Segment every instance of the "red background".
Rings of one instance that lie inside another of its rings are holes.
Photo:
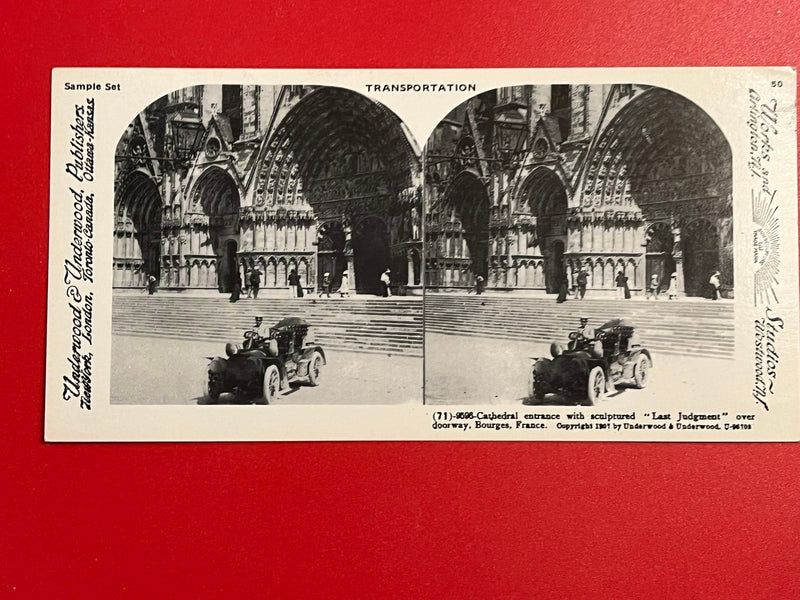
[[[3,81],[2,207],[3,385],[0,481],[0,596],[5,598],[228,597],[325,598],[800,598],[800,445],[794,444],[480,443],[68,444],[42,443],[48,202],[49,78],[53,66],[290,67],[476,67],[487,66],[797,65],[800,56],[799,13],[788,1],[688,2],[597,1],[509,3],[466,0],[437,3],[415,0],[383,8],[376,1],[180,3],[131,1],[111,5],[46,1],[8,4],[0,21]]]

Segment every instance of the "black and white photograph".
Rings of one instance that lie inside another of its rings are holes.
[[[420,151],[395,113],[358,93],[337,87],[305,85],[197,85],[176,90],[143,107],[120,137],[114,158],[113,320],[111,402],[121,404],[389,404],[422,401],[421,187]]]
[[[621,398],[646,405],[651,399],[714,395],[715,380],[708,374],[725,374],[734,355],[734,258],[731,148],[724,132],[702,107],[676,92],[655,86],[631,84],[553,84],[503,87],[484,92],[455,107],[438,125],[425,146],[426,368],[426,403],[505,403],[531,405],[613,405]],[[453,369],[454,362],[470,368]]]

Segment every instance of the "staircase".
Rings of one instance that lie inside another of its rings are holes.
[[[200,297],[166,293],[151,295],[141,294],[115,293],[113,298],[112,317],[112,332],[116,334],[215,341],[221,342],[220,353],[224,350],[222,344],[228,341],[241,341],[244,330],[253,328],[255,316],[262,316],[266,323],[274,323],[287,316],[297,316],[305,319],[313,326],[315,339],[323,348],[351,351],[421,357],[423,344],[422,314],[423,304],[421,297],[381,298],[368,296],[324,299],[307,298],[299,299],[266,297],[255,300],[243,299],[237,303],[228,303],[228,296]]]
[[[715,302],[708,300],[651,301],[603,299],[571,300],[557,305],[554,297],[532,298],[484,295],[478,296],[461,296],[428,293],[425,298],[425,332],[545,342],[558,341],[566,344],[568,332],[577,328],[580,317],[588,317],[590,326],[596,327],[613,318],[628,318],[638,327],[642,344],[653,352],[656,362],[658,354],[674,354],[731,359],[734,355],[734,304],[728,301]]]

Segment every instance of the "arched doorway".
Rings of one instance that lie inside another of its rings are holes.
[[[565,246],[564,241],[560,239],[556,239],[552,243],[545,256],[545,283],[548,293],[558,293],[559,286],[566,273],[564,265],[564,254]]]
[[[444,199],[444,204],[453,210],[456,218],[460,221],[469,256],[470,280],[479,275],[488,281],[489,229],[489,197],[485,186],[474,171],[469,170],[462,172],[456,176]]]
[[[673,267],[678,274],[678,291],[691,295],[704,295],[710,273],[717,268],[721,271],[723,290],[730,294],[733,288],[733,249],[732,162],[730,145],[713,119],[701,108],[681,95],[661,88],[651,87],[642,90],[620,110],[607,126],[587,164],[582,201],[583,209],[634,213],[637,208],[644,223],[663,223],[661,231],[645,231],[647,277],[654,272],[666,272]],[[692,225],[697,220],[714,226]],[[670,255],[675,265],[667,264]]]
[[[341,282],[341,274],[347,267],[345,252],[345,233],[340,221],[329,221],[320,226],[318,233],[318,256],[317,289],[321,290],[323,277],[326,272],[330,274],[332,290],[338,288]]]
[[[391,264],[391,259],[387,227],[384,221],[376,217],[369,217],[359,222],[355,229],[353,237],[353,259],[356,285],[358,293],[378,293],[382,291],[379,284],[381,275]],[[396,276],[391,279],[396,280]]]
[[[676,270],[676,263],[673,255],[674,239],[670,226],[661,222],[648,227],[645,235],[646,249],[646,277],[644,285],[648,287],[653,274],[657,275],[660,286],[663,291],[668,286],[671,276]]]
[[[566,217],[568,202],[565,186],[556,173],[546,168],[539,168],[532,173],[526,183],[527,200],[531,213],[536,219],[536,240],[544,260],[545,286],[547,293],[558,293],[559,286],[565,274],[564,256],[567,239]]]
[[[209,168],[198,180],[195,193],[196,202],[208,219],[208,235],[203,250],[216,256],[216,282],[207,281],[208,286],[216,285],[219,292],[228,294],[232,291],[237,273],[237,253],[239,245],[239,214],[240,200],[237,186],[229,174],[218,168]]]
[[[704,219],[699,219],[690,223],[685,227],[684,242],[684,264],[685,290],[688,295],[702,296],[708,294],[710,277],[719,267],[719,250],[718,246],[719,236],[716,226]]]
[[[119,189],[115,199],[115,213],[114,266],[113,283],[114,287],[143,287],[151,274],[160,282],[161,272],[161,246],[162,202],[157,186],[149,174],[139,170],[131,172],[126,178],[124,185]]]
[[[373,291],[383,270],[390,266],[392,252],[399,253],[411,245],[422,246],[412,227],[399,229],[395,235],[390,235],[388,224],[392,218],[421,213],[421,200],[416,200],[414,190],[418,184],[419,156],[400,120],[387,108],[355,92],[339,88],[319,87],[308,91],[285,115],[263,148],[256,190],[256,207],[285,205],[288,213],[299,207],[310,207],[315,220],[323,224],[316,232],[317,282],[320,286],[324,272],[330,272],[333,288],[339,287],[343,270],[350,269],[350,286],[355,291]],[[278,220],[277,231],[286,226]]]
[[[223,253],[220,261],[219,274],[219,278],[224,282],[221,286],[218,280],[218,286],[221,291],[232,291],[235,284],[238,271],[238,263],[237,258],[238,242],[234,239],[227,239],[224,245]]]

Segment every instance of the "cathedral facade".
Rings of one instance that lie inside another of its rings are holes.
[[[319,289],[324,272],[330,273],[334,290],[347,269],[352,291],[376,293],[381,273],[391,267],[393,285],[401,292],[419,290],[422,282],[422,188],[419,150],[395,114],[378,103],[350,90],[320,86],[199,85],[174,91],[141,110],[120,138],[115,159],[114,288],[142,288],[152,275],[161,289],[232,291],[237,275],[246,283],[249,272],[260,270],[263,290],[288,289],[288,277],[294,270],[305,288]]]
[[[500,290],[524,289],[555,293],[564,277],[572,287],[580,270],[586,271],[590,293],[613,294],[618,275],[622,272],[634,294],[642,293],[655,273],[663,291],[675,273],[680,295],[706,295],[711,274],[720,271],[723,296],[733,297],[732,151],[723,133],[705,111],[681,95],[662,88],[631,84],[605,85],[532,85],[501,88],[482,93],[459,105],[441,121],[429,139],[424,151],[426,208],[425,219],[426,286],[435,291],[472,287],[480,275],[488,287]]]

